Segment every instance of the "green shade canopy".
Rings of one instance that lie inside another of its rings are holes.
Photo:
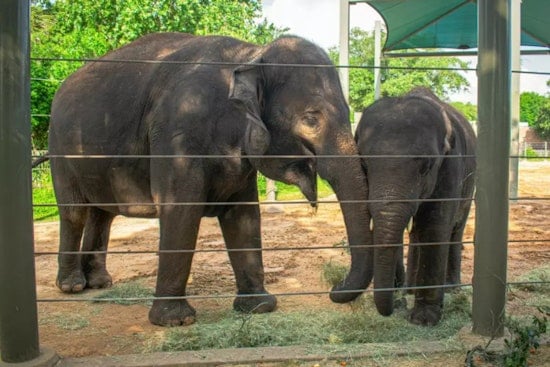
[[[365,0],[363,1],[350,1],[350,3],[366,2],[382,16],[386,24],[388,34],[384,49],[386,51],[416,48],[440,48],[463,49],[477,48],[477,1],[473,0]],[[550,0],[523,0],[521,8],[521,45],[550,48]]]

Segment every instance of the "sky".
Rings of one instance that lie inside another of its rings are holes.
[[[263,13],[266,18],[277,26],[289,28],[289,33],[301,36],[314,42],[326,49],[338,45],[339,39],[339,0],[263,0]],[[355,4],[350,7],[350,28],[357,27],[370,31],[374,30],[374,21],[383,19],[368,4]],[[550,92],[550,88],[546,86],[546,81],[550,79],[550,75],[521,74],[520,81],[520,92],[532,91],[545,95]],[[550,56],[522,56],[521,63],[521,70],[543,72],[550,72]],[[450,96],[451,100],[455,101],[470,102],[476,104],[477,98],[477,79],[474,71],[464,73],[470,84],[469,91]],[[469,57],[465,60],[470,61],[470,68],[476,68],[476,57]]]

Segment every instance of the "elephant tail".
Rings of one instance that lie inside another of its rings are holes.
[[[35,168],[45,162],[49,160],[48,153],[46,153],[46,155],[41,156],[37,158],[32,161],[32,168]]]

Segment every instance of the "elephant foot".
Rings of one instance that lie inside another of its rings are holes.
[[[340,283],[332,288],[330,292],[329,296],[332,302],[337,303],[348,303],[355,300],[357,298],[364,292],[362,291],[358,291],[355,289],[350,288],[343,283]]]
[[[277,301],[276,297],[266,292],[261,294],[254,295],[238,296],[234,299],[233,307],[235,311],[246,313],[266,313],[271,312],[275,310],[277,305]]]
[[[196,313],[193,307],[192,308],[186,300],[155,300],[149,312],[149,321],[153,324],[161,326],[186,326],[195,322],[195,317]]]
[[[440,320],[442,316],[442,308],[440,305],[428,304],[416,304],[414,308],[412,309],[409,317],[409,321],[414,324],[418,325],[427,326],[433,326],[437,325]]]
[[[87,287],[92,289],[107,288],[112,286],[112,278],[105,268],[100,269],[96,269],[86,273]]]
[[[60,271],[56,280],[56,285],[62,292],[67,293],[77,293],[83,291],[86,286],[86,279],[82,271],[80,269],[74,270],[68,274],[64,274]]]

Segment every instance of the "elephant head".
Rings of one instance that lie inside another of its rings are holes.
[[[230,97],[246,111],[247,127],[244,145],[244,151],[255,168],[269,178],[298,186],[313,206],[317,205],[317,191],[316,182],[317,174],[329,182],[341,203],[351,251],[357,254],[356,260],[364,263],[364,258],[358,254],[365,252],[364,246],[370,242],[370,234],[364,223],[370,219],[366,203],[368,197],[366,179],[352,134],[349,119],[349,109],[344,98],[338,75],[327,54],[316,45],[297,37],[282,37],[261,49],[249,63],[234,70],[231,82]],[[362,280],[355,282],[367,285],[370,280],[363,272],[367,267],[363,264],[351,264],[358,270],[354,273]]]

